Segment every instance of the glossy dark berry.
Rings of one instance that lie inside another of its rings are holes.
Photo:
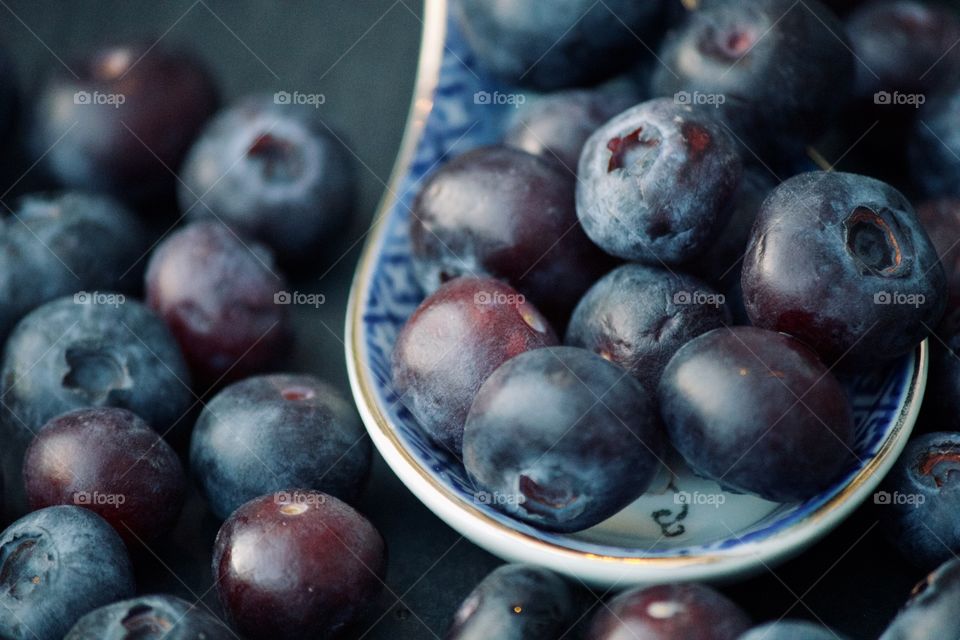
[[[176,453],[149,425],[126,409],[103,407],[68,412],[49,421],[32,441],[24,456],[23,475],[29,504],[33,510],[56,505],[76,505],[92,510],[113,526],[128,545],[151,541],[169,532],[175,525],[184,501],[186,486],[185,474]]]
[[[101,518],[91,511],[74,506],[55,506],[31,513],[11,524],[0,536],[0,612],[0,636],[6,640],[60,640],[80,617],[94,609],[133,595],[135,586],[132,568],[123,543],[115,531]]]
[[[206,120],[218,108],[217,90],[202,63],[191,54],[147,45],[132,44],[105,48],[69,65],[76,75],[60,67],[42,90],[36,102],[31,139],[33,152],[55,179],[65,186],[95,191],[106,191],[147,205],[153,198],[172,199],[176,173],[185,154]]]
[[[587,235],[609,254],[653,264],[677,264],[689,261],[703,252],[727,222],[743,169],[734,142],[706,109],[676,103],[671,99],[657,99],[640,104],[613,118],[591,136],[584,147],[580,160],[576,199],[577,214]]]
[[[629,638],[635,640],[736,640],[750,627],[750,619],[736,604],[712,588],[697,584],[670,584],[628,590],[613,599],[595,615],[585,640],[617,640]]]
[[[353,192],[353,174],[348,153],[336,136],[322,121],[317,109],[305,105],[279,104],[273,95],[249,97],[217,115],[207,126],[191,149],[182,169],[178,193],[181,207],[191,219],[216,219],[230,226],[239,234],[254,238],[270,246],[281,261],[302,263],[305,259],[315,258],[324,240],[348,223]]]
[[[643,384],[648,391],[655,394],[662,370],[677,349],[698,335],[728,323],[724,296],[695,277],[650,266],[628,264],[617,268],[599,281],[590,289],[577,306],[567,330],[565,344],[585,348],[626,369]]]
[[[280,303],[287,288],[275,265],[270,250],[255,241],[244,239],[218,221],[193,223],[173,233],[157,246],[148,264],[146,276],[146,301],[165,321],[175,336],[198,382],[209,385],[225,380],[234,380],[259,371],[276,361],[287,345],[288,333],[286,307]]]
[[[635,500],[646,490],[661,465],[663,439],[651,396],[625,370],[588,351],[571,347],[549,347],[520,354],[499,367],[484,383],[471,406],[464,433],[463,458],[468,475],[476,488],[478,501],[485,502],[514,517],[544,529],[565,532],[578,531],[602,522]]]
[[[331,638],[343,635],[358,619],[382,589],[386,563],[384,541],[374,527],[360,514],[344,503],[324,493],[292,490],[288,493],[264,496],[249,502],[236,511],[224,524],[217,535],[213,558],[213,574],[220,601],[232,625],[241,635],[252,640],[297,640],[303,638]]]
[[[581,152],[585,143],[597,129],[611,118],[641,101],[637,90],[628,82],[618,82],[597,88],[568,90],[545,95],[520,111],[504,137],[504,143],[559,164],[572,174],[576,173]]]
[[[807,142],[824,130],[846,100],[854,75],[854,58],[845,39],[842,22],[817,0],[805,0],[801,5],[789,0],[758,0],[747,2],[708,0],[690,13],[688,19],[666,37],[658,56],[662,63],[656,66],[652,84],[654,95],[685,98],[693,103],[709,99],[749,152],[763,154],[772,147],[783,148],[796,137]]]
[[[648,55],[643,43],[656,35],[661,23],[662,2],[635,2],[628,0],[607,0],[602,6],[588,0],[561,0],[546,4],[538,0],[515,0],[511,2],[490,2],[486,0],[458,0],[452,7],[466,37],[481,66],[505,81],[550,90],[571,86],[591,84],[629,66],[642,54]]]
[[[459,278],[449,282],[424,301],[407,321],[397,338],[392,357],[393,384],[400,401],[411,412],[428,435],[448,451],[459,456],[463,435],[463,425],[476,392],[487,377],[504,362],[522,352],[559,343],[558,339],[546,319],[523,296],[507,285],[489,278]]]
[[[913,186],[926,197],[948,196],[960,196],[960,100],[960,82],[954,82],[941,90],[926,97],[926,101],[917,112],[908,140],[908,158]]]
[[[446,640],[487,640],[494,637],[500,640],[554,640],[569,630],[575,620],[575,606],[570,589],[566,582],[556,574],[548,570],[528,565],[509,564],[497,568],[481,581],[467,597],[454,615]]]
[[[190,425],[183,419],[191,405],[190,378],[186,365],[173,337],[160,319],[141,303],[104,294],[102,298],[79,300],[72,296],[49,302],[30,313],[17,325],[6,345],[0,377],[3,382],[2,428],[6,441],[4,454],[8,457],[8,469],[19,469],[23,453],[28,443],[44,424],[54,417],[70,410],[89,407],[117,407],[130,410],[161,434],[186,432]],[[22,481],[16,477],[15,486],[22,486]]]
[[[929,570],[950,558],[960,549],[960,441],[960,432],[935,432],[921,435],[911,440],[874,499],[885,527],[888,540],[912,563],[924,569]]]
[[[111,604],[92,611],[79,620],[63,640],[233,640],[237,637],[226,625],[211,614],[200,603],[194,604],[170,595],[147,595]]]
[[[887,104],[882,96],[875,96],[876,92],[885,91],[890,95],[889,106],[896,106],[894,92],[903,95],[925,93],[937,87],[938,83],[955,74],[960,68],[960,52],[954,47],[960,38],[960,20],[955,12],[946,6],[913,0],[874,1],[858,7],[846,20],[846,31],[851,46],[856,55],[856,73],[855,96],[881,105]]]
[[[939,567],[914,587],[911,597],[887,628],[879,640],[941,640],[960,636],[960,619],[956,614],[960,604],[960,560],[953,558]]]
[[[315,489],[352,502],[366,485],[371,461],[371,445],[352,405],[333,387],[309,375],[275,374],[250,378],[233,384],[218,393],[206,406],[197,421],[192,436],[190,452],[191,470],[215,515],[224,520],[241,505],[256,497],[294,487]]]
[[[745,305],[753,325],[789,333],[816,350],[826,363],[839,363],[846,368],[874,366],[907,353],[926,337],[943,315],[946,299],[946,278],[936,252],[909,203],[900,192],[883,182],[861,175],[833,172],[811,172],[792,177],[776,188],[761,207],[743,265],[742,284]]]
[[[766,624],[753,628],[738,640],[845,640],[844,637],[827,628],[810,622],[798,620],[781,620]]]
[[[772,501],[789,502],[807,499],[824,489],[853,464],[854,426],[851,407],[839,382],[807,347],[789,336],[752,327],[733,327],[713,330],[694,339],[678,350],[664,371],[659,390],[661,412],[672,443],[695,472],[735,491],[754,494]]]
[[[411,234],[414,269],[421,287],[429,294],[446,281],[460,275],[487,276],[503,279],[529,298],[544,314],[558,325],[563,324],[578,299],[589,286],[612,266],[612,261],[587,239],[577,221],[574,200],[574,176],[558,164],[509,147],[495,146],[474,150],[455,158],[438,169],[427,179],[413,206],[411,221]]]
[[[137,265],[148,249],[145,232],[131,212],[112,198],[75,192],[26,195],[14,205],[0,232],[0,336],[6,336],[20,318],[45,302],[75,292],[121,291],[134,292],[139,289],[142,271]]]

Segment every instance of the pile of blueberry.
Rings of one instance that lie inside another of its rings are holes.
[[[950,7],[918,0],[633,2],[456,0],[451,7],[480,67],[504,95],[524,95],[500,142],[453,157],[427,175],[409,214],[414,274],[426,297],[399,332],[392,360],[394,389],[428,437],[458,465],[486,504],[543,531],[571,533],[598,525],[652,489],[654,478],[677,459],[726,490],[784,503],[808,500],[837,482],[855,463],[855,432],[850,401],[837,376],[883,370],[931,338],[930,393],[914,440],[887,481],[888,494],[915,496],[878,509],[893,545],[926,571],[960,553],[960,101],[960,16]],[[705,587],[663,586],[623,593],[594,618],[588,638],[821,638],[835,635],[791,621],[754,629],[736,606]],[[458,611],[450,637],[499,638],[555,638],[569,627],[570,593],[555,577],[527,567],[492,573]],[[890,627],[884,638],[956,638],[943,612],[960,605],[960,564],[943,564]],[[914,622],[934,609],[934,622],[919,628]]]
[[[311,375],[278,372],[291,339],[288,288],[281,270],[303,270],[350,220],[354,186],[346,149],[313,109],[258,95],[221,109],[216,85],[201,63],[189,54],[159,47],[116,46],[68,63],[74,73],[57,73],[29,103],[16,95],[6,58],[0,61],[0,125],[37,160],[25,176],[31,184],[0,221],[0,338],[6,343],[0,365],[0,414],[6,511],[17,519],[0,534],[0,638],[7,640],[102,640],[108,638],[297,638],[342,636],[367,610],[384,584],[385,542],[368,520],[351,506],[367,483],[373,450],[352,404],[335,388]],[[138,593],[134,575],[155,544],[165,545],[180,517],[191,480],[222,524],[213,551],[212,577],[229,626],[202,606],[167,595]]]

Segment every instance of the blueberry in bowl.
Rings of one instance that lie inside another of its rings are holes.
[[[243,504],[259,496],[293,487],[314,488],[352,503],[363,489],[369,474],[371,459],[371,446],[352,406],[330,385],[310,375],[270,374],[244,379],[223,389],[207,403],[194,426],[190,448],[191,471],[215,516],[224,519]]]
[[[124,545],[119,536],[109,524],[91,511],[75,506],[54,506],[30,513],[11,524],[0,536],[0,607],[5,613],[0,618],[0,637],[12,640],[60,640],[79,619],[92,610],[133,595],[135,586],[132,568]]]
[[[322,243],[347,225],[354,191],[354,177],[348,154],[337,133],[328,128],[315,109],[307,105],[278,104],[274,96],[257,95],[246,98],[216,115],[205,127],[184,160],[178,192],[180,206],[192,220],[215,219],[230,226],[239,235],[253,238],[271,247],[283,263],[302,264],[317,253]]]
[[[82,617],[68,632],[63,640],[173,640],[229,640],[237,637],[225,624],[197,604],[193,604],[171,595],[146,595],[113,603],[94,610]]]
[[[742,284],[745,306],[753,325],[791,334],[815,350],[825,362],[849,369],[877,367],[914,349],[938,323],[946,306],[946,276],[936,251],[907,199],[897,189],[867,176],[835,172],[809,172],[792,177],[778,186],[762,204],[743,263]]]
[[[690,261],[704,252],[714,236],[728,221],[742,172],[742,163],[733,140],[719,122],[704,108],[696,108],[664,98],[642,103],[620,114],[599,128],[585,144],[579,163],[576,196],[577,215],[588,237],[611,255],[658,265],[675,265]]]

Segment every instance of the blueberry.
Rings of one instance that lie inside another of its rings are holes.
[[[241,635],[252,640],[298,640],[302,638],[330,638],[345,634],[382,590],[386,563],[384,542],[379,533],[363,516],[335,498],[319,492],[291,490],[287,493],[264,496],[242,506],[223,524],[216,538],[213,559],[213,574],[220,601],[232,625]]]
[[[825,627],[810,622],[797,620],[781,620],[756,627],[738,638],[741,640],[843,640],[845,639]]]
[[[175,451],[142,420],[128,410],[110,406],[68,412],[49,421],[31,442],[24,457],[23,474],[28,499],[32,509],[63,504],[83,506],[97,513],[113,526],[128,545],[155,540],[170,531],[175,525],[184,501],[186,486],[185,474]]]
[[[843,26],[832,12],[816,0],[795,3],[791,0],[756,0],[748,3],[725,0],[704,0],[684,23],[666,37],[658,56],[663,64],[656,66],[652,84],[654,94],[691,102],[709,99],[751,155],[780,151],[796,138],[809,141],[822,132],[844,103],[854,76],[854,59],[844,35]]]
[[[276,361],[288,345],[288,317],[280,296],[287,295],[285,282],[276,269],[271,252],[263,245],[240,237],[220,222],[194,222],[171,234],[158,245],[149,262],[146,274],[146,298],[148,305],[164,319],[176,338],[198,382],[203,385],[213,385],[224,380],[234,380],[262,370]]]
[[[737,605],[712,588],[697,584],[668,584],[644,588],[635,588],[624,592],[610,601],[595,616],[584,640],[617,640],[629,638],[635,640],[735,640],[750,627],[750,619]]]
[[[960,307],[960,241],[960,198],[941,198],[922,202],[917,206],[916,214],[934,246],[946,273],[948,288],[948,299],[947,312],[943,322],[958,324],[957,312]]]
[[[854,426],[851,407],[839,382],[808,348],[787,335],[752,327],[734,327],[713,330],[694,339],[679,349],[665,369],[659,388],[660,408],[671,442],[695,472],[735,491],[754,494],[771,501],[789,502],[807,499],[826,488],[853,463]]]
[[[626,369],[651,393],[655,395],[661,372],[675,351],[692,338],[705,332],[723,326],[727,320],[723,296],[697,278],[653,267],[629,264],[617,268],[595,284],[580,301],[568,326],[565,343],[572,346],[585,348]]]
[[[883,492],[889,499],[879,507],[888,540],[913,564],[928,570],[953,556],[956,551],[960,551],[960,522],[956,516],[960,507],[960,432],[935,432],[921,435],[911,440],[882,485]]]
[[[486,640],[493,638],[500,640],[554,640],[569,630],[575,619],[573,598],[569,587],[563,579],[551,571],[529,565],[509,564],[497,568],[481,581],[466,598],[457,611],[445,640]]]
[[[949,196],[960,196],[960,124],[960,82],[955,81],[929,96],[918,111],[908,141],[908,160],[914,187],[926,197]]]
[[[463,447],[465,468],[477,491],[477,500],[488,502],[513,517],[548,530],[566,532],[579,531],[603,521],[631,503],[645,491],[660,467],[663,439],[650,396],[625,370],[586,350],[570,347],[548,347],[519,354],[499,367],[484,383],[471,406],[464,433]]]
[[[178,192],[181,206],[191,219],[218,219],[240,234],[254,238],[270,246],[281,261],[299,263],[316,256],[324,241],[348,223],[354,187],[354,176],[346,149],[331,130],[326,127],[314,107],[276,103],[273,96],[252,96],[221,112],[208,124],[185,160]]]
[[[909,203],[901,193],[885,183],[861,175],[833,172],[811,172],[792,177],[776,188],[761,207],[743,265],[742,281],[745,306],[754,325],[788,333],[809,345],[830,365],[839,362],[846,368],[875,366],[910,352],[938,322],[945,308],[946,278],[936,252]]]
[[[635,86],[626,82],[619,82],[592,89],[572,89],[545,95],[526,107],[512,120],[511,125],[504,138],[504,143],[550,161],[557,162],[569,172],[576,174],[579,158],[584,145],[594,131],[611,118],[641,101]]]
[[[96,608],[133,595],[135,586],[131,565],[122,541],[113,529],[101,518],[91,511],[74,506],[55,506],[31,513],[11,524],[0,536],[0,612],[0,637],[9,640],[60,640],[81,616]]]
[[[164,595],[147,595],[111,604],[95,610],[82,617],[63,640],[230,640],[237,637],[222,622],[202,609],[200,604],[192,604],[174,596]]]
[[[392,357],[392,378],[400,402],[408,408],[428,435],[445,449],[459,456],[462,444],[464,422],[477,390],[492,372],[511,357],[528,350],[557,344],[557,337],[545,318],[521,295],[507,285],[489,278],[458,278],[449,282],[424,301],[407,321],[397,338]]]
[[[925,93],[935,89],[940,82],[960,71],[960,52],[954,48],[960,37],[960,21],[954,11],[944,6],[912,0],[871,1],[855,9],[846,21],[846,32],[856,57],[855,97],[877,103],[875,92],[884,91],[891,95],[895,92],[903,95]]]
[[[729,218],[734,194],[740,182],[742,166],[733,141],[705,109],[676,104],[669,99],[657,99],[640,104],[615,117],[595,132],[585,144],[580,160],[576,200],[577,214],[587,235],[607,252],[620,257],[656,264],[677,264],[689,261],[704,251]]]
[[[348,501],[354,500],[366,484],[371,460],[371,445],[353,407],[331,386],[310,375],[276,374],[251,378],[230,385],[215,396],[205,407],[194,428],[190,451],[190,467],[213,512],[223,520],[244,503],[258,496],[292,487],[305,487],[322,491]]]
[[[910,599],[887,628],[879,640],[943,640],[960,636],[960,619],[956,614],[960,604],[960,560],[952,559],[936,569],[922,582],[915,586]]]
[[[424,292],[431,293],[444,282],[459,275],[488,276],[503,279],[522,293],[558,326],[563,325],[576,302],[592,283],[610,268],[614,262],[587,239],[577,221],[574,198],[574,176],[558,164],[509,147],[496,146],[476,149],[451,160],[428,177],[413,206],[411,221],[411,236],[414,271]]]
[[[33,153],[52,176],[65,186],[112,193],[143,204],[149,204],[156,199],[173,199],[176,172],[191,143],[208,117],[215,112],[218,102],[217,90],[202,63],[189,53],[149,45],[132,44],[105,48],[75,62],[49,79],[36,102],[30,141]]]
[[[112,198],[75,192],[26,195],[13,207],[11,217],[6,219],[0,234],[0,336],[6,336],[21,317],[44,302],[79,291],[116,291],[133,292],[139,289],[141,272],[135,267],[148,248],[145,232],[132,213]]]
[[[659,0],[636,2],[629,0],[608,0],[602,4],[587,0],[556,0],[548,4],[537,0],[514,0],[510,2],[490,2],[486,0],[457,0],[452,8],[462,27],[467,40],[482,66],[505,81],[548,90],[593,83],[626,68],[650,47],[643,42],[656,34],[661,23],[664,3]]]
[[[140,303],[120,298],[113,294],[104,294],[97,299],[78,300],[71,296],[47,303],[27,315],[16,327],[7,343],[0,372],[3,399],[0,427],[7,442],[8,469],[20,469],[22,455],[31,438],[52,418],[69,410],[88,407],[116,407],[128,409],[142,418],[162,435],[178,427],[174,435],[185,431],[190,427],[182,418],[190,407],[189,373],[175,341],[161,320]],[[18,478],[15,486],[23,486]]]

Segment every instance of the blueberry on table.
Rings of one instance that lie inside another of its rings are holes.
[[[588,240],[577,221],[574,198],[574,175],[557,164],[510,147],[494,146],[477,149],[454,158],[428,176],[414,204],[410,221],[414,272],[424,292],[431,293],[448,280],[461,275],[488,276],[504,280],[526,296],[557,326],[564,324],[576,301],[590,285],[613,265],[613,261]]]
[[[369,475],[371,459],[371,445],[353,406],[333,387],[310,375],[274,374],[246,379],[226,387],[207,403],[194,427],[190,449],[190,468],[211,509],[218,518],[225,519],[241,505],[258,496],[292,487],[304,487],[318,490],[352,502],[363,488]]]
[[[524,296],[505,284],[494,279],[461,277],[450,281],[426,299],[410,317],[398,335],[392,356],[392,380],[400,403],[409,409],[428,436],[446,450],[459,457],[462,445],[464,423],[471,403],[484,380],[504,362],[522,352],[559,343],[548,322]]]
[[[279,358],[288,345],[287,307],[283,305],[286,284],[277,270],[270,250],[260,243],[240,237],[222,223],[215,221],[203,221],[190,224],[169,235],[156,248],[148,264],[145,281],[147,304],[163,318],[175,336],[199,384],[210,386],[260,372]]]
[[[960,604],[960,560],[954,558],[940,566],[914,587],[910,598],[881,636],[879,640],[945,640],[960,637],[960,618],[956,615]]]
[[[31,310],[50,300],[77,292],[117,291],[134,292],[140,288],[142,270],[135,268],[148,248],[146,233],[132,212],[110,197],[70,191],[23,196],[13,207],[11,215],[4,221],[0,234],[0,336],[6,337],[17,321]]]
[[[575,210],[588,237],[611,255],[658,265],[688,262],[705,251],[728,221],[742,172],[742,164],[733,140],[709,111],[663,98],[642,103],[620,114],[598,129],[585,144],[579,163]]]
[[[504,143],[550,161],[558,163],[572,174],[576,174],[580,155],[584,145],[594,131],[611,118],[641,101],[637,90],[629,82],[613,82],[607,85],[591,89],[574,89],[548,94],[535,100],[518,113],[504,137]]]
[[[946,278],[935,249],[906,198],[891,186],[866,176],[835,172],[810,172],[791,177],[775,189],[761,207],[743,265],[742,284],[745,305],[753,325],[792,334],[814,349],[825,362],[851,368],[873,367],[911,352],[939,322],[946,304]]]
[[[594,617],[585,640],[685,640],[736,640],[750,628],[750,619],[739,606],[712,588],[697,584],[669,584],[643,588],[636,588],[626,591],[609,601]]]
[[[677,349],[696,336],[728,323],[724,296],[695,277],[650,266],[628,264],[617,268],[597,282],[581,300],[574,312],[567,330],[565,344],[587,349],[624,368],[641,382],[650,393],[655,394],[662,370]]]
[[[17,326],[7,342],[0,371],[3,399],[0,426],[6,441],[7,469],[19,473],[23,453],[28,443],[44,424],[54,417],[71,410],[89,407],[116,407],[130,410],[161,434],[182,434],[190,428],[183,418],[191,405],[188,370],[174,339],[162,321],[141,303],[105,292],[97,296],[60,298],[45,304],[27,315]],[[22,481],[17,477],[14,483],[22,488]]]
[[[742,636],[737,640],[844,640],[844,638],[827,628],[810,622],[798,620],[780,620],[755,627]]]
[[[382,589],[386,565],[385,544],[377,530],[360,514],[334,497],[319,492],[293,490],[264,496],[244,504],[223,524],[216,538],[213,559],[213,575],[220,601],[233,627],[245,638],[276,640],[343,637],[360,618]]]
[[[135,587],[132,568],[123,543],[108,523],[91,511],[75,506],[56,506],[33,512],[16,521],[0,534],[0,636],[6,640],[60,640],[83,615],[97,608],[133,595]]]
[[[186,491],[186,478],[179,459],[173,449],[139,417],[124,408],[100,407],[67,412],[49,421],[31,442],[24,457],[23,473],[28,501],[32,509],[69,504],[82,506],[95,512],[111,524],[129,546],[158,539],[173,528],[182,508]]]
[[[190,219],[216,219],[228,225],[238,233],[259,240],[272,248],[282,263],[299,263],[316,256],[323,242],[347,224],[354,191],[354,177],[346,148],[320,117],[317,109],[307,105],[278,104],[274,96],[259,95],[246,98],[216,115],[207,125],[189,152],[182,168],[178,194],[181,207]]]
[[[457,610],[445,640],[554,640],[567,632],[575,622],[575,607],[570,588],[563,579],[551,571],[530,565],[509,564],[497,568],[485,577],[471,592]]]
[[[772,501],[789,502],[805,500],[830,486],[843,472],[853,467],[854,425],[850,404],[839,382],[805,345],[783,334],[752,327],[732,327],[713,330],[694,339],[679,349],[665,369],[659,388],[660,409],[670,441],[696,473],[735,491],[753,494]]]
[[[663,437],[651,396],[626,371],[591,352],[573,347],[549,347],[521,353],[500,366],[481,386],[467,416],[463,442],[464,466],[475,488],[477,503],[485,503],[534,526],[551,531],[574,532],[596,525],[627,506],[645,491],[662,464]]]
[[[222,622],[206,611],[200,603],[193,604],[171,595],[146,595],[110,604],[90,612],[76,623],[63,640],[235,640],[237,636]]]
[[[183,158],[204,123],[217,110],[218,92],[204,65],[190,53],[145,45],[131,44],[104,48],[70,64],[69,69],[60,69],[47,81],[35,103],[30,141],[33,153],[50,174],[64,186],[111,193],[142,204],[173,198],[176,174]]]
[[[657,55],[662,64],[656,66],[652,84],[654,95],[700,102],[709,101],[746,147],[748,156],[781,150],[791,140],[798,138],[808,141],[823,131],[846,100],[854,75],[854,59],[844,35],[843,25],[830,10],[816,0],[795,3],[791,0],[754,0],[750,2],[707,0],[690,12],[687,20],[667,35]]]
[[[602,5],[590,0],[557,0],[547,3],[537,0],[513,0],[509,2],[491,2],[487,0],[458,0],[451,6],[481,67],[504,81],[549,90],[572,86],[592,84],[628,67],[642,55],[648,55],[662,21],[664,3],[659,0],[636,2],[629,0],[607,0]]]
[[[960,548],[960,448],[960,432],[934,432],[924,434],[912,439],[883,483],[881,496],[887,498],[877,506],[889,541],[909,561],[919,567],[928,570],[951,558]]]

